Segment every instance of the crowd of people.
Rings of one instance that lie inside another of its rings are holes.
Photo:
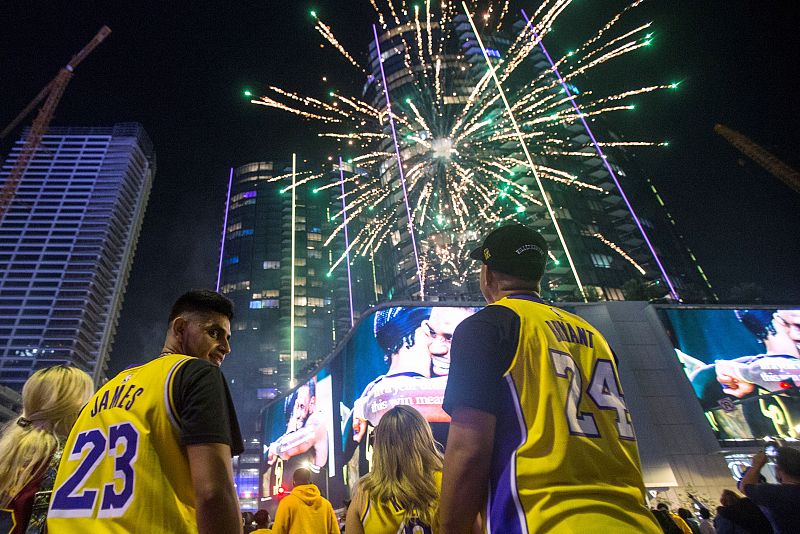
[[[745,497],[727,490],[715,515],[706,507],[673,510],[664,502],[651,510],[647,504],[636,439],[618,376],[616,358],[603,336],[589,323],[540,299],[539,289],[547,258],[547,243],[539,233],[520,224],[495,229],[470,256],[481,263],[480,288],[490,306],[464,319],[454,331],[449,360],[438,365],[449,373],[442,409],[452,418],[445,451],[434,440],[429,421],[412,406],[397,405],[384,412],[373,432],[372,470],[357,482],[343,523],[313,482],[309,468],[294,469],[292,492],[280,499],[273,522],[265,509],[251,516],[240,514],[230,459],[244,450],[228,386],[219,368],[229,351],[233,303],[214,291],[192,291],[178,298],[170,313],[162,353],[150,362],[124,371],[93,392],[91,378],[73,367],[59,366],[35,372],[24,387],[22,414],[6,426],[0,439],[0,503],[3,532],[101,533],[105,532],[294,533],[470,533],[561,532],[638,533],[792,533],[800,522],[800,452],[790,447],[780,447],[774,460],[778,484],[768,484],[760,475],[769,458],[758,452],[739,486]],[[305,421],[309,412],[303,407],[296,419]]]

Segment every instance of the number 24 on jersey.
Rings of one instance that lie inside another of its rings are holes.
[[[556,376],[568,380],[568,386],[565,410],[565,414],[571,434],[599,439],[600,435],[594,415],[590,412],[581,412],[579,408],[583,393],[583,382],[580,371],[575,361],[569,353],[550,348],[549,352]],[[636,440],[630,418],[612,362],[606,359],[598,359],[595,363],[586,392],[589,397],[600,410],[612,410],[616,412],[616,425],[619,438],[625,440]]]

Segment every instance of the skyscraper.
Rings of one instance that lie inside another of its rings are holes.
[[[256,404],[248,395],[257,395],[260,400],[268,400],[287,388],[289,381],[328,353],[334,340],[331,296],[323,283],[329,266],[329,256],[323,248],[324,232],[329,215],[330,197],[303,185],[296,188],[294,223],[294,261],[292,261],[292,195],[287,164],[275,162],[254,162],[236,168],[233,173],[226,213],[227,219],[220,267],[219,290],[236,303],[236,314],[232,328],[236,339],[224,370],[237,406],[245,410]],[[291,282],[294,272],[294,363],[290,356]],[[240,418],[247,419],[240,410]]]
[[[301,183],[310,173],[299,169],[295,178],[299,184],[292,193],[291,163],[263,161],[245,164],[231,171],[219,270],[219,290],[234,302],[236,310],[232,326],[233,336],[232,351],[222,368],[229,384],[246,444],[246,452],[240,456],[235,467],[237,486],[244,506],[250,507],[249,499],[257,494],[261,443],[260,426],[261,410],[274,398],[295,385],[294,379],[301,378],[334,348],[336,318],[329,269],[334,248],[322,246],[328,233],[332,202],[330,190],[317,191],[318,183],[312,185]]]
[[[71,363],[91,373],[98,383],[104,376],[155,170],[155,152],[151,141],[140,124],[120,123],[110,127],[72,127],[50,128],[24,174],[9,209],[0,223],[0,381],[19,391],[32,371],[55,364]],[[0,176],[7,177],[22,147],[21,139],[12,149],[0,172]]]

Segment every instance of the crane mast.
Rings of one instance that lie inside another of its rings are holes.
[[[721,124],[716,124],[714,130],[736,148],[745,155],[795,191],[800,194],[800,173],[782,161],[774,155],[744,135]]]
[[[73,74],[74,70],[111,32],[110,28],[103,26],[94,37],[82,50],[72,57],[68,64],[61,69],[54,78],[17,116],[0,134],[0,139],[4,138],[11,133],[42,100],[45,100],[25,138],[23,146],[0,192],[0,220],[1,222],[15,195],[18,186],[26,170],[51,122],[56,108]]]

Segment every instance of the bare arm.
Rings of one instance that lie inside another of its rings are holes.
[[[199,534],[242,534],[238,503],[234,487],[231,460],[231,451],[229,445],[216,443],[190,445],[186,447],[194,492],[196,500],[196,515]]]
[[[454,411],[450,427],[444,461],[442,488],[439,517],[440,521],[440,533],[445,534],[461,534],[470,532],[485,502],[487,485],[494,441],[496,417],[492,414],[471,408],[461,407]]]
[[[764,451],[760,451],[754,455],[751,461],[751,467],[744,475],[739,483],[739,489],[745,492],[745,487],[749,485],[755,485],[759,484],[759,477],[761,470],[767,462],[767,458]]]
[[[324,422],[312,414],[304,427],[300,429],[286,434],[277,440],[277,455],[285,460],[292,457],[307,451],[312,447],[321,446],[325,448],[324,454],[327,458],[327,429]]]

